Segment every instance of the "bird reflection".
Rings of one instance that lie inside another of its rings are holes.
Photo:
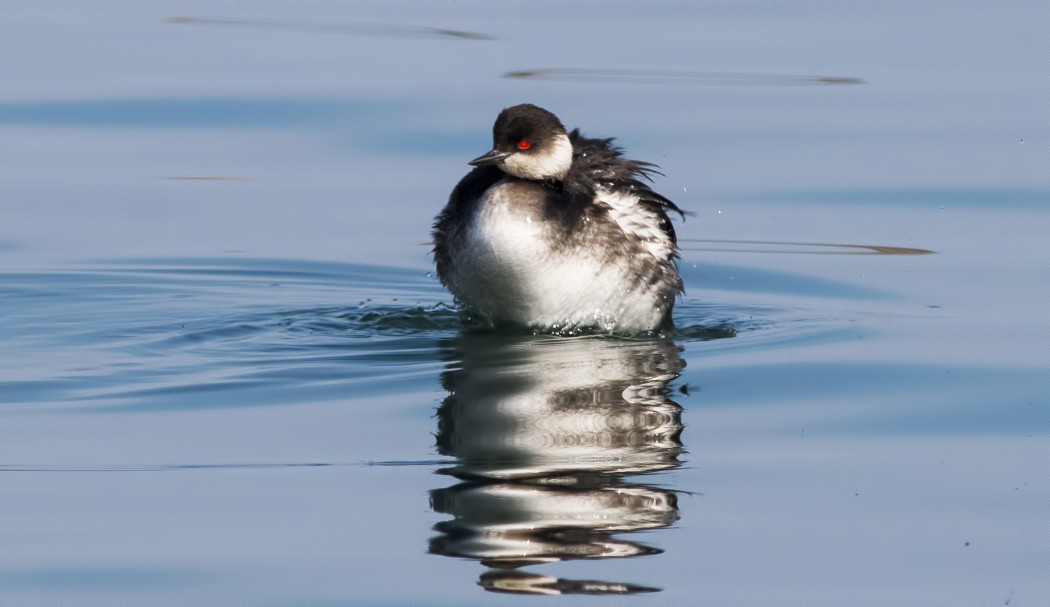
[[[529,337],[465,334],[445,345],[452,363],[441,379],[448,394],[438,410],[437,448],[441,454],[457,458],[452,466],[441,471],[461,480],[458,484],[431,492],[432,509],[453,518],[437,524],[430,546],[431,553],[479,560],[487,569],[478,583],[489,591],[532,594],[629,594],[659,590],[634,584],[593,580],[571,580],[521,571],[526,566],[570,560],[632,557],[659,554],[662,550],[628,539],[631,532],[667,527],[679,519],[675,493],[626,479],[631,476],[676,468],[681,451],[681,408],[668,397],[667,385],[684,366],[674,342],[668,339],[628,340],[594,336],[571,338]]]

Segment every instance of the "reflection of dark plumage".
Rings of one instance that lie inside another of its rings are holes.
[[[490,320],[564,331],[590,326],[619,333],[653,330],[669,323],[671,309],[683,286],[676,267],[678,244],[667,212],[682,213],[677,206],[646,183],[655,170],[652,164],[626,159],[610,139],[584,138],[577,129],[568,134],[556,116],[528,103],[503,110],[493,127],[494,150],[470,163],[477,166],[458,183],[436,221],[433,232],[438,277],[466,308]]]
[[[487,590],[495,592],[514,594],[537,595],[622,595],[656,592],[660,589],[634,584],[588,580],[568,580],[546,575],[533,574],[510,570],[493,570],[482,575],[479,584]]]

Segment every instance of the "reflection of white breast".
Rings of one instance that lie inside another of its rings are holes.
[[[681,446],[678,436],[681,430],[680,407],[663,392],[667,382],[674,378],[682,365],[672,342],[624,342],[592,337],[530,341],[527,348],[488,352],[479,359],[464,358],[462,373],[452,387],[455,397],[447,400],[440,415],[455,420],[441,438],[447,452],[469,462],[500,462],[496,465],[471,470],[471,474],[499,478],[539,475],[546,471],[559,473],[597,471],[622,473],[672,468]]]
[[[452,263],[450,289],[467,306],[495,320],[505,320],[527,325],[566,329],[582,326],[597,326],[603,329],[635,331],[654,328],[662,320],[663,312],[652,289],[639,289],[638,280],[630,271],[630,259],[625,247],[602,246],[608,239],[598,242],[589,240],[590,231],[565,232],[560,226],[551,226],[543,211],[546,193],[541,186],[515,180],[504,180],[486,191]]]

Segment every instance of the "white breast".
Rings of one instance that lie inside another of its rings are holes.
[[[662,320],[670,302],[661,302],[654,288],[638,286],[636,278],[629,273],[629,259],[610,257],[610,250],[594,250],[583,242],[577,247],[558,240],[560,233],[544,225],[540,201],[522,200],[521,187],[509,187],[505,181],[487,190],[463,241],[453,254],[448,286],[461,302],[490,319],[558,330],[570,330],[582,326],[595,326],[608,331],[637,332],[656,328]]]

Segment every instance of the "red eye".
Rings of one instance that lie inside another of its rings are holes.
[[[530,148],[532,143],[527,140],[521,140],[517,145],[517,147],[521,150],[526,150]]]

